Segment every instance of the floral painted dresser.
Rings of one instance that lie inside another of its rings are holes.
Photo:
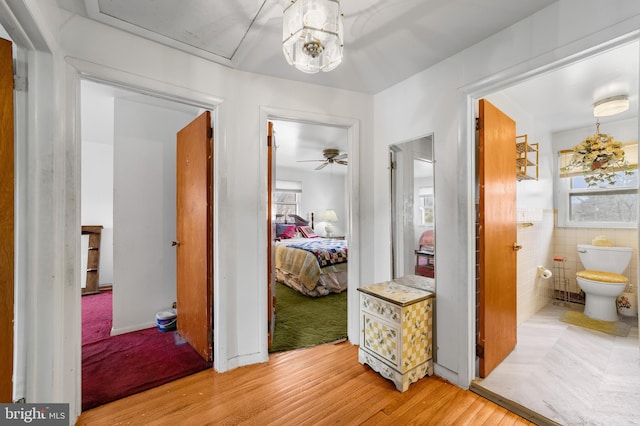
[[[368,365],[384,377],[393,381],[397,389],[402,392],[406,391],[410,384],[427,375],[433,375],[432,338],[433,310],[435,298],[434,292],[401,284],[395,281],[388,281],[359,288],[360,294],[361,335],[359,353],[359,362]]]

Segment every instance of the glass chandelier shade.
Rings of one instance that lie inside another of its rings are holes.
[[[283,50],[285,58],[289,64],[306,73],[316,73],[321,70],[325,72],[333,70],[341,63],[343,55],[343,20],[338,0],[291,0],[291,4],[284,10],[283,23]]]

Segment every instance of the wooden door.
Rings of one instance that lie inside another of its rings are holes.
[[[479,327],[478,348],[480,377],[485,377],[515,348],[517,327],[516,306],[516,227],[515,122],[486,100],[480,100],[479,111],[479,268]]]
[[[212,361],[212,238],[212,152],[213,138],[210,113],[208,110],[177,133],[177,200],[177,227],[176,255],[177,267],[177,325],[179,334],[207,361]]]
[[[275,222],[273,218],[274,209],[273,204],[273,193],[275,185],[275,138],[272,122],[268,122],[267,153],[268,151],[268,182],[267,195],[268,203],[267,230],[268,252],[268,266],[267,270],[268,276],[268,347],[270,350],[275,327],[276,311],[276,302],[275,285],[276,281],[275,268]]]
[[[13,346],[14,306],[14,138],[13,75],[12,42],[0,38],[0,165],[0,213],[0,266],[0,321],[0,385],[0,403],[12,403],[13,386],[12,382],[13,366]]]

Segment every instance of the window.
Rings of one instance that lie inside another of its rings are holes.
[[[283,181],[277,180],[276,185],[273,202],[274,208],[274,213],[276,216],[276,220],[280,222],[291,222],[294,221],[287,216],[290,214],[299,214],[300,206],[300,198],[302,191],[302,186],[300,182],[290,181]]]
[[[615,172],[618,178],[615,184],[602,187],[589,187],[582,173],[567,173],[559,172],[558,193],[558,225],[569,227],[584,227],[615,228],[636,227],[638,216],[638,185],[637,154],[637,145],[625,147],[628,161],[633,169],[632,174],[627,174],[623,171]],[[559,171],[566,164],[572,153],[562,151],[559,157]]]
[[[419,198],[420,220],[421,225],[433,225],[434,219],[434,205],[433,188],[421,187],[419,190]]]

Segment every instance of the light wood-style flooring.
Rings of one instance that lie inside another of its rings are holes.
[[[627,338],[616,336],[565,323],[559,320],[567,308],[550,304],[518,327],[518,341],[515,349],[486,379],[478,379],[472,386],[474,390],[478,387],[500,396],[501,400],[514,402],[562,425],[640,425],[640,355],[637,318],[619,317],[632,326]],[[572,305],[571,309],[582,311],[584,307],[580,305]]]
[[[209,370],[139,394],[93,409],[82,414],[76,425],[205,425],[209,424],[234,425],[330,425],[335,424],[358,425],[531,425],[532,423],[470,391],[464,390],[438,377],[429,377],[412,384],[407,392],[399,393],[392,383],[357,361],[357,346],[345,342],[337,344],[329,344],[301,350],[272,354],[267,363],[241,367],[225,373]]]

